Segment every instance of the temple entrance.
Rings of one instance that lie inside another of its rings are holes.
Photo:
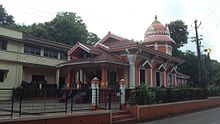
[[[101,79],[101,70],[99,69],[93,69],[89,71],[88,77],[87,77],[89,82],[91,82],[91,80],[95,77],[97,77],[100,81]]]
[[[109,77],[108,83],[109,87],[110,88],[119,88],[119,85],[117,81],[117,74],[113,69],[109,74],[108,78]]]

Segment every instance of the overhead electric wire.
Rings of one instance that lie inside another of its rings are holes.
[[[17,8],[13,8],[7,7],[7,8],[11,9],[21,12],[23,12],[21,13],[29,16],[36,16],[41,17],[45,19],[52,19],[47,16],[36,13],[28,11],[22,10]]]
[[[206,15],[205,17],[201,19],[202,22],[206,20],[210,15],[214,13],[220,4],[220,0],[218,2],[213,5],[215,6],[213,6],[208,10],[210,10]]]
[[[49,11],[44,11],[41,9],[32,8],[27,6],[22,5],[15,3],[10,2],[8,1],[4,1],[4,2],[16,7],[17,8],[18,7],[23,9],[27,9],[28,11],[32,10],[31,11],[39,12],[50,15],[54,13],[50,13]]]

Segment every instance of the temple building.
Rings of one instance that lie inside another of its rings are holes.
[[[181,77],[181,80],[187,80],[188,76],[178,76],[177,66],[184,62],[184,60],[177,58],[172,56],[172,47],[176,44],[174,40],[170,37],[170,33],[168,27],[163,25],[158,21],[156,16],[155,19],[151,25],[149,26],[144,34],[144,40],[141,42],[136,42],[120,36],[114,34],[110,32],[104,37],[94,45],[86,45],[79,42],[72,47],[68,52],[69,60],[59,65],[60,68],[66,68],[67,70],[66,82],[68,87],[76,87],[79,83],[89,84],[94,77],[97,77],[101,83],[100,84],[101,88],[111,88],[118,87],[120,79],[125,79],[127,88],[133,88],[139,85],[143,84],[147,84],[154,87],[175,87],[179,85],[177,81],[179,81],[178,77]]]

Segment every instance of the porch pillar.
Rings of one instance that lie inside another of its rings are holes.
[[[80,75],[79,78],[82,83],[83,81],[83,71],[84,70],[80,69],[79,74]]]
[[[163,80],[164,84],[163,82],[165,88],[166,87],[167,87],[166,75],[166,71],[164,71],[163,74]]]
[[[60,73],[60,69],[57,69],[56,72],[56,80],[57,90],[59,87],[59,83]]]
[[[176,73],[174,73],[173,76],[173,82],[175,88],[177,85],[177,80]]]
[[[152,68],[150,68],[150,86],[153,86],[153,79]]]
[[[102,75],[101,73],[102,78],[101,83],[101,88],[107,88],[108,87],[107,74],[107,67],[103,66],[101,69]]]
[[[130,83],[129,87],[131,88],[135,88],[135,65],[136,55],[127,55],[128,60],[130,65],[129,68],[129,76],[130,82],[129,85]]]
[[[77,70],[75,76],[75,83],[74,81],[75,85],[74,83],[75,86],[73,87],[79,89],[80,87],[80,74],[79,70]]]
[[[97,77],[94,77],[91,82],[92,94],[92,109],[96,109],[97,105],[98,107],[99,99],[99,83],[100,83]]]
[[[124,79],[122,79],[121,78],[120,83],[121,97],[121,102],[120,100],[121,104],[121,107],[125,106],[125,84],[126,84]]]
[[[66,83],[67,89],[68,89],[72,88],[73,76],[73,71],[70,69],[68,69],[67,78],[67,85]]]

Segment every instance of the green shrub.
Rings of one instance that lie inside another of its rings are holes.
[[[155,102],[156,96],[155,89],[152,87],[147,86],[149,85],[142,85],[138,86],[136,90],[136,94],[134,95],[136,95],[137,103],[141,105],[146,104],[153,104]]]

